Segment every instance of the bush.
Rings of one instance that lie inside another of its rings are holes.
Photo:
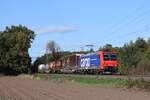
[[[137,66],[133,71],[133,73],[140,75],[150,75],[150,63],[148,59],[143,59],[143,60],[139,62]]]

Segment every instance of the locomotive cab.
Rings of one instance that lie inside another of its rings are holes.
[[[100,62],[101,62],[100,66],[100,70],[103,70],[105,72],[117,72],[118,64],[117,57],[117,53],[113,52],[100,51]]]

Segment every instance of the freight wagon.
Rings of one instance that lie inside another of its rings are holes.
[[[74,73],[77,69],[79,65],[79,57],[82,55],[80,54],[74,54],[67,56],[63,58],[62,63],[63,69],[61,69],[61,72],[66,73]]]
[[[40,64],[38,67],[38,72],[41,73],[48,73],[48,66],[47,66],[44,64]]]
[[[62,68],[63,70],[62,61],[63,60],[60,60],[51,62],[48,64],[49,68],[49,72],[54,73],[60,73],[61,71]]]

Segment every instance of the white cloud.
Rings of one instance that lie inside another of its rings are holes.
[[[47,33],[66,33],[76,31],[78,29],[77,26],[71,25],[63,25],[61,26],[53,26],[39,27],[35,27],[31,28],[35,31],[36,34]]]

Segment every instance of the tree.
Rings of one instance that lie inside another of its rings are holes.
[[[147,45],[146,41],[142,38],[138,37],[138,38],[135,42],[135,47],[139,52],[143,52],[147,49]]]
[[[60,55],[61,51],[60,53],[60,48],[58,44],[57,43],[53,41],[49,41],[46,46],[46,48],[47,54],[51,54],[53,59],[54,60],[58,60],[60,58],[61,54]]]
[[[108,44],[104,45],[104,46],[99,48],[99,50],[110,51],[116,51],[116,48],[111,45],[113,44]]]
[[[31,44],[33,41],[35,37],[35,35],[33,31],[24,26],[20,25],[19,26],[15,26],[7,27],[6,28],[4,31],[0,32],[0,55],[1,53],[0,60],[0,68],[6,69],[11,69],[12,71],[22,73],[20,72],[25,72],[29,71],[31,63],[31,59],[29,55],[28,50],[31,46]],[[9,70],[6,70],[6,71],[7,72]]]

